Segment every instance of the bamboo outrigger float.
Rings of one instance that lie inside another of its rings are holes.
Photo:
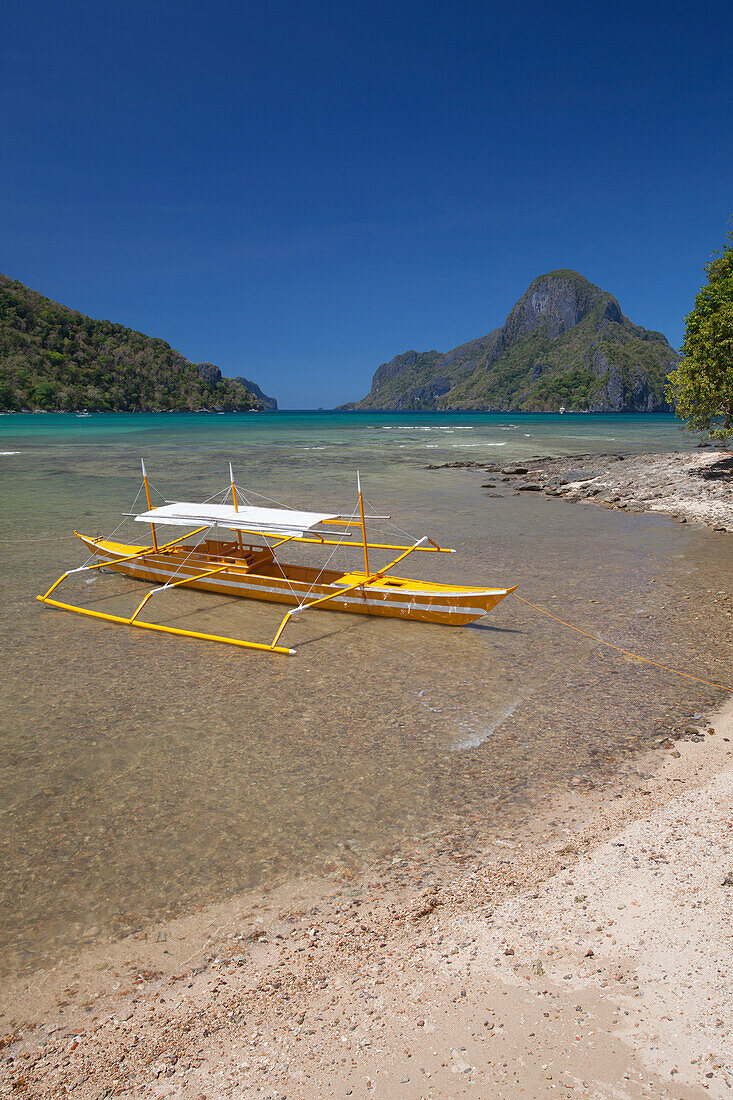
[[[143,546],[77,534],[95,561],[65,572],[38,600],[50,606],[118,624],[282,654],[296,652],[278,643],[292,616],[304,610],[320,608],[463,626],[485,615],[515,589],[445,585],[393,576],[391,569],[415,552],[454,553],[423,536],[412,545],[368,541],[366,520],[389,520],[386,516],[366,516],[360,481],[357,473],[358,504],[351,516],[240,504],[230,463],[230,481],[223,503],[168,502],[153,509],[144,461],[141,468],[148,510],[132,517],[150,525],[152,544]],[[182,586],[221,594],[295,605],[283,618],[270,644],[171,627],[139,617],[152,596]],[[74,605],[50,598],[62,581],[73,573],[104,568],[154,584],[129,618]],[[289,542],[363,551],[364,570],[350,572],[282,563],[274,551]],[[159,544],[156,526],[183,526],[192,529],[181,537]],[[386,566],[370,569],[369,550],[400,551]],[[360,543],[348,541],[354,532],[361,535]],[[198,542],[185,542],[199,535]]]

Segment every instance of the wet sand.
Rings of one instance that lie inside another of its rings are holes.
[[[726,1095],[733,1084],[733,1035],[730,1016],[733,865],[733,703],[659,752],[638,759],[622,780],[540,809],[532,825],[506,838],[494,853],[401,852],[354,878],[338,873],[255,897],[251,894],[88,953],[6,993],[0,1085],[4,1095],[186,1097],[487,1097],[553,1096],[694,1098]]]

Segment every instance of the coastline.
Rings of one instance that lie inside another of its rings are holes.
[[[500,479],[502,486],[490,482],[484,487],[493,489],[507,487],[520,492],[540,492],[572,502],[587,500],[604,507],[632,512],[649,512],[667,516],[683,523],[694,522],[722,532],[733,532],[733,454],[725,450],[705,450],[701,453],[585,454],[559,458],[534,458],[521,463],[456,462],[433,465],[427,469],[463,468],[479,470]]]
[[[733,790],[733,701],[709,720],[692,724],[660,754],[651,751],[635,760],[624,776],[538,808],[536,819],[504,840],[488,860],[475,853],[440,854],[437,841],[419,853],[400,851],[353,879],[336,875],[242,897],[88,952],[4,992],[0,1089],[9,1095],[96,1097],[117,1094],[149,1097],[502,1096],[575,1094],[589,1096],[723,1096],[733,1084],[733,1042],[729,1012],[731,916],[727,877],[732,871],[730,800]]]

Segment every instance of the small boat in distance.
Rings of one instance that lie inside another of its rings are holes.
[[[400,562],[415,552],[455,553],[424,536],[411,545],[368,541],[366,521],[389,521],[389,516],[366,515],[360,480],[357,472],[358,501],[350,515],[249,504],[246,494],[235,483],[230,463],[230,480],[221,503],[168,502],[152,508],[147,472],[141,463],[148,510],[130,517],[151,527],[152,546],[77,534],[94,561],[66,572],[38,600],[53,607],[120,624],[278,653],[295,653],[277,643],[293,615],[306,609],[319,608],[458,626],[478,620],[517,588],[462,586],[421,581],[393,575],[392,570]],[[218,594],[295,605],[283,618],[270,644],[170,627],[138,618],[151,596],[184,585]],[[156,585],[144,597],[134,612],[127,618],[61,602],[50,597],[57,587],[70,573],[103,568]],[[355,550],[363,554],[364,570],[340,571],[324,567],[287,564],[275,552],[288,542]],[[191,533],[160,544],[157,527],[191,527]],[[376,569],[369,562],[369,551],[400,551],[397,557]],[[361,535],[360,541],[350,541],[353,534]]]
[[[564,405],[561,405],[560,409],[559,407],[559,412],[560,414],[564,414],[566,411],[566,409]]]
[[[87,410],[77,411],[76,416],[80,418],[86,417],[90,417],[91,415]]]

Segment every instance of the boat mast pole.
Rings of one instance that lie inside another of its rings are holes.
[[[151,500],[147,475],[144,461],[141,457],[141,465],[144,485],[146,496],[148,511],[152,510]],[[150,524],[152,534],[153,544],[153,549],[157,552],[158,548],[157,537],[154,523]]]
[[[235,513],[238,513],[238,503],[236,490],[236,486],[234,482],[232,464],[230,461],[229,463],[230,487],[232,495],[232,499]],[[237,531],[239,549],[243,554],[243,548],[242,531]]]
[[[360,479],[360,474],[357,469],[357,479],[358,497],[360,513],[363,540],[364,562],[365,573],[369,575],[369,566],[367,542],[367,537],[362,493]]]

